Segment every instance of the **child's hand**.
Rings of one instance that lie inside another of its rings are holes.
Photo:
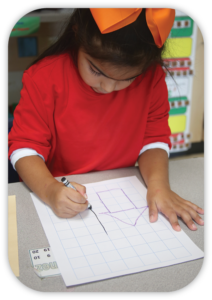
[[[193,221],[200,225],[204,225],[204,221],[200,217],[198,214],[204,214],[204,210],[189,201],[182,198],[172,191],[169,186],[168,186],[162,182],[154,181],[149,184],[147,192],[147,200],[149,208],[149,214],[150,222],[155,222],[158,217],[158,212],[163,213],[169,221],[174,230],[178,231],[182,230],[181,229],[178,222],[178,217],[180,217],[191,230],[197,230],[197,228]]]
[[[57,182],[53,182],[49,187],[48,185],[47,192],[48,201],[47,203],[52,209],[57,216],[61,218],[70,218],[87,209],[88,205],[86,190],[85,186],[72,182],[71,184],[78,190],[76,191],[71,188],[67,188],[63,183]]]

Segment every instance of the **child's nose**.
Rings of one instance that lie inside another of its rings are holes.
[[[105,92],[109,93],[114,91],[115,89],[116,83],[117,82],[111,79],[106,78],[105,80],[101,82],[101,87]]]

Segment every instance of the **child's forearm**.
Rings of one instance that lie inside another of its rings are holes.
[[[146,151],[139,157],[138,162],[140,171],[143,178],[147,186],[148,186],[153,183],[157,183],[157,185],[162,184],[160,185],[165,185],[169,188],[168,167],[168,156],[166,151],[165,150],[156,148],[157,149],[151,149]]]
[[[15,167],[19,175],[25,183],[32,191],[36,193],[38,197],[42,199],[44,202],[48,204],[48,187],[52,184],[57,183],[56,179],[54,178],[46,166],[45,162],[38,156],[28,156],[22,158],[17,161]]]
[[[27,186],[44,202],[51,207],[54,212],[58,217],[65,218],[70,218],[85,210],[88,206],[86,191],[85,187],[81,185],[76,183],[72,183],[77,190],[66,188],[63,183],[56,180],[52,175],[46,166],[44,161],[38,156],[29,156],[21,158],[17,161],[15,166],[18,173]]]

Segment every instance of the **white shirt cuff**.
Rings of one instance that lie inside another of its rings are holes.
[[[40,156],[44,161],[45,163],[45,160],[43,156],[33,149],[29,148],[22,148],[18,149],[12,152],[11,157],[10,155],[10,160],[12,165],[15,170],[15,165],[18,160],[23,157],[29,156],[36,155]]]
[[[147,150],[151,149],[158,148],[165,150],[167,153],[169,158],[169,148],[168,144],[161,142],[155,142],[157,143],[152,143],[144,146],[140,151],[139,155],[140,155]]]

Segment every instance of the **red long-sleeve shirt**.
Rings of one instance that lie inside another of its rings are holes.
[[[112,169],[133,166],[137,160],[140,150],[147,144],[158,142],[166,143],[171,147],[169,137],[171,133],[168,124],[168,116],[169,108],[167,87],[165,81],[165,74],[161,67],[157,67],[153,77],[150,69],[144,76],[140,75],[125,89],[107,94],[98,94],[82,80],[75,65],[68,54],[63,55],[45,58],[25,71],[23,77],[23,87],[20,101],[14,113],[13,126],[9,134],[9,157],[14,150],[22,148],[32,148],[44,157],[46,164],[53,176],[84,173],[92,171]]]

